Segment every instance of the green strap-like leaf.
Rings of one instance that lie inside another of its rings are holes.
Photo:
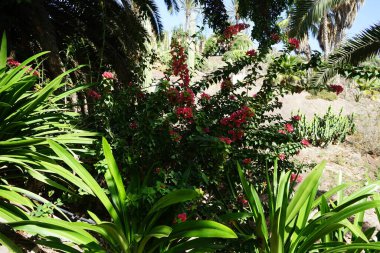
[[[48,142],[53,151],[84,181],[91,190],[90,194],[95,194],[107,210],[114,221],[122,229],[122,222],[116,210],[111,202],[103,190],[96,181],[86,169],[66,150],[54,141],[48,140]]]
[[[148,216],[158,211],[159,210],[175,204],[182,203],[191,200],[195,199],[201,195],[197,192],[198,191],[187,189],[179,189],[181,190],[176,190],[169,193],[161,198],[155,203],[151,209],[148,214]]]
[[[319,183],[319,181],[322,175],[323,170],[326,164],[326,161],[323,161],[323,162],[316,166],[310,174],[306,177],[297,190],[294,195],[294,196],[290,202],[287,209],[287,215],[286,224],[289,224],[295,217],[298,213],[302,206],[308,203],[308,201],[307,201],[310,197],[310,195],[315,188]]]
[[[1,233],[0,234],[0,245],[7,247],[9,253],[21,253],[23,252],[21,248],[17,246],[14,242],[7,237]]]
[[[4,32],[2,36],[2,39],[0,49],[0,69],[2,69],[6,67],[7,59],[7,40],[5,32]]]
[[[224,225],[213,221],[188,221],[181,223],[174,226],[170,238],[194,237],[205,238],[231,238],[229,239],[237,238],[237,236],[231,229]]]

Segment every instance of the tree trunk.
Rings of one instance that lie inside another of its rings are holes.
[[[194,38],[192,37],[195,33],[195,25],[196,27],[195,21],[195,17],[194,12],[190,12],[189,28],[188,33],[188,65],[191,70],[194,70],[195,64],[195,51],[196,51]]]
[[[56,37],[55,30],[49,19],[49,14],[41,0],[36,0],[30,5],[25,5],[30,7],[29,16],[31,23],[34,28],[33,32],[43,51],[50,51],[49,57],[47,59],[47,68],[49,73],[52,78],[56,77],[65,72],[65,69],[59,55],[59,49]],[[77,94],[73,93],[70,97],[73,107],[74,111],[78,111],[76,105],[78,101]]]
[[[330,48],[328,32],[329,27],[328,26],[328,21],[327,14],[325,14],[325,15],[322,19],[321,25],[323,26],[322,35],[322,41],[323,45],[324,55],[325,60],[327,60],[330,52]]]
[[[312,59],[311,58],[311,50],[308,38],[308,35],[305,35],[304,38],[301,39],[300,44],[299,51],[300,53],[304,53],[308,60]]]

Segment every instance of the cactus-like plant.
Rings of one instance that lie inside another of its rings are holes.
[[[307,121],[305,115],[302,115],[297,127],[296,128],[296,134],[301,138],[306,138],[315,146],[325,147],[329,144],[342,142],[346,139],[347,135],[351,134],[355,131],[354,116],[353,114],[345,116],[346,115],[342,115],[342,108],[338,114],[333,114],[331,107],[329,107],[325,115],[322,116],[315,114],[313,118],[310,122]]]

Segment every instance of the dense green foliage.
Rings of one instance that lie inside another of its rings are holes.
[[[0,3],[0,28],[8,31],[11,41],[11,53],[7,53],[5,35],[2,39],[0,53],[0,243],[15,252],[29,251],[41,246],[61,252],[126,252],[130,253],[237,252],[299,253],[310,252],[379,252],[380,246],[373,239],[375,228],[363,230],[364,212],[372,207],[380,214],[379,182],[373,182],[347,196],[343,194],[347,187],[340,178],[338,186],[319,195],[319,184],[325,163],[317,166],[303,181],[299,173],[306,169],[298,165],[293,156],[309,145],[323,146],[344,140],[354,129],[353,116],[334,115],[330,109],[325,116],[316,116],[310,123],[301,115],[285,118],[278,113],[282,106],[280,97],[305,90],[315,92],[331,90],[338,95],[345,89],[340,85],[326,83],[336,73],[365,82],[373,81],[370,86],[375,88],[379,73],[377,66],[350,66],[345,61],[355,63],[377,52],[377,26],[350,40],[324,64],[317,53],[306,59],[299,55],[301,42],[287,34],[278,34],[277,18],[293,4],[293,0],[239,1],[235,14],[236,24],[229,26],[224,2],[220,0],[200,0],[193,3],[201,5],[207,22],[217,33],[206,42],[203,56],[196,55],[198,67],[208,55],[223,55],[224,65],[201,78],[194,77],[195,69],[189,69],[190,50],[204,44],[190,45],[190,40],[202,39],[178,29],[169,45],[169,36],[159,45],[157,55],[147,37],[159,36],[162,29],[155,1],[43,1],[13,0]],[[299,1],[295,2],[298,9],[304,3],[301,16],[324,13],[323,5],[332,1]],[[148,71],[157,58],[166,69],[163,78],[148,86]],[[241,32],[250,26],[239,22],[240,17],[254,22],[251,38]],[[284,48],[278,52],[268,55],[268,47],[282,40]],[[167,7],[178,10],[177,1],[165,0]],[[30,56],[42,49],[52,51],[44,62],[45,52]],[[251,39],[258,40],[260,51],[254,51]],[[310,76],[317,72],[314,82],[310,82]],[[81,117],[72,111],[80,109]],[[28,59],[19,64],[15,59]]]
[[[226,214],[220,218],[227,221],[235,220],[234,225],[244,239],[243,245],[239,245],[238,252],[266,252],[271,253],[280,252],[299,253],[308,252],[346,252],[364,249],[368,252],[378,252],[380,248],[380,243],[372,239],[374,228],[363,232],[363,219],[365,210],[376,208],[379,212],[379,196],[377,192],[379,182],[372,183],[348,196],[344,196],[344,190],[350,185],[339,182],[341,184],[318,197],[318,189],[325,164],[325,161],[315,167],[299,186],[294,190],[295,185],[303,180],[300,175],[287,172],[279,173],[275,164],[272,180],[267,175],[267,192],[268,200],[263,203],[258,191],[246,179],[242,170],[238,165],[238,170],[245,196],[247,206],[244,212]],[[345,242],[344,237],[351,233],[351,243]],[[338,195],[337,200],[333,199],[334,194]],[[349,220],[353,216],[353,223]],[[319,212],[313,212],[316,208]],[[269,213],[266,209],[268,204]]]

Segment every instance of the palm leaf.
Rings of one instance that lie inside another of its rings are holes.
[[[328,80],[336,75],[341,68],[348,64],[355,65],[359,63],[364,61],[369,58],[379,54],[380,50],[380,22],[364,30],[364,31],[350,39],[336,50],[334,53],[329,56],[328,60],[328,64],[324,67],[312,77],[312,84],[316,85],[325,84]]]

